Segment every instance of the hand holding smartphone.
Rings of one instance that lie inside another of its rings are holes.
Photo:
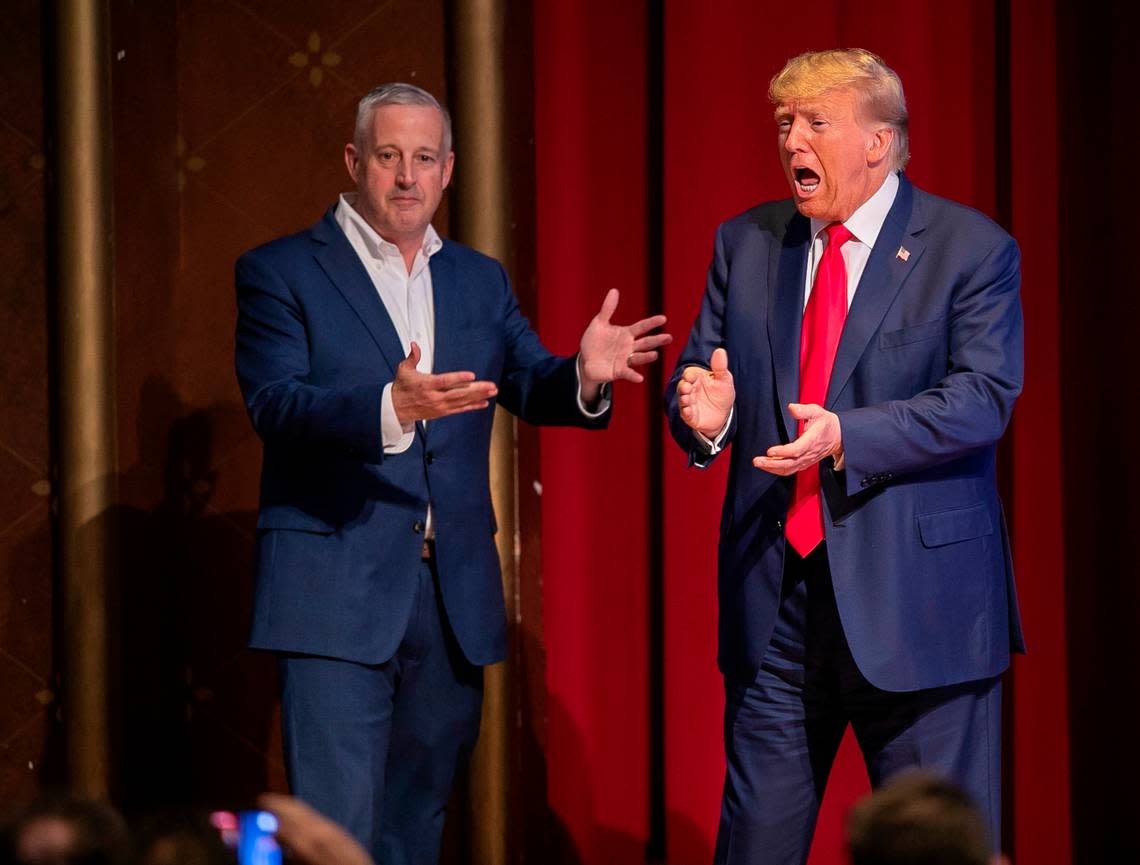
[[[218,831],[225,845],[236,852],[238,865],[282,865],[282,851],[277,839],[278,821],[275,815],[265,810],[243,810],[238,812],[228,811],[215,811],[210,816],[210,822]]]
[[[279,819],[277,837],[288,853],[288,859],[297,865],[375,865],[365,848],[341,826],[319,813],[303,802],[287,795],[266,793],[259,797],[258,804],[269,811]]]

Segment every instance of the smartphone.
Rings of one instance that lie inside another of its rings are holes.
[[[238,865],[282,865],[282,852],[276,838],[278,820],[272,813],[262,810],[243,810],[239,811],[215,811],[210,816],[210,822],[218,831],[225,845],[236,852]]]

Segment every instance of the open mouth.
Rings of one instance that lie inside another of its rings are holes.
[[[797,187],[800,193],[806,195],[810,194],[815,191],[820,182],[820,178],[818,174],[809,168],[799,167],[793,169],[793,176]]]

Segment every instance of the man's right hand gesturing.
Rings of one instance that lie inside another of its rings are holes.
[[[421,356],[420,347],[413,340],[408,357],[399,364],[391,390],[392,403],[398,420],[404,427],[417,421],[486,408],[497,393],[497,384],[487,381],[476,381],[474,372],[464,371],[436,374],[419,372],[416,368]]]
[[[711,355],[709,370],[699,366],[689,366],[685,368],[677,385],[678,403],[682,420],[693,429],[711,439],[716,437],[724,427],[734,403],[735,393],[732,374],[728,369],[728,357],[725,349],[717,347]]]

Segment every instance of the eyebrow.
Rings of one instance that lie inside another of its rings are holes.
[[[436,148],[425,146],[420,146],[413,149],[412,153],[430,153],[437,156],[440,152],[440,148]],[[375,151],[390,149],[399,151],[402,149],[394,143],[379,143],[372,149]]]

